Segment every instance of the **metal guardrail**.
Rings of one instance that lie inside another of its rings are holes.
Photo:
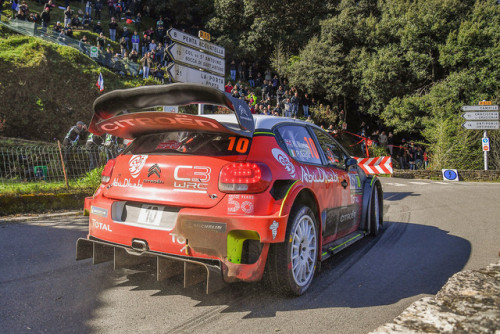
[[[0,21],[0,25],[4,26],[21,34],[41,38],[47,41],[61,45],[68,46],[74,48],[90,57],[90,49],[92,45],[82,43],[75,39],[65,36],[59,34],[50,29],[45,29],[39,25],[31,22],[14,19],[7,21]],[[140,64],[132,61],[125,60],[107,55],[99,49],[98,51],[98,56],[90,58],[98,63],[116,72],[125,74],[131,76],[138,76],[141,68]]]
[[[106,163],[108,159],[117,155],[116,148],[106,148],[102,146],[89,149],[84,146],[66,147],[62,147],[60,151],[57,146],[21,146],[16,147],[0,147],[0,183],[24,182],[35,181],[65,181],[63,166],[61,156],[64,163],[68,179],[75,179],[81,177],[94,168],[100,167]]]

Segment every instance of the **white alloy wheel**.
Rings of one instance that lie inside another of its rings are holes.
[[[302,287],[309,284],[314,274],[317,255],[317,238],[316,227],[313,219],[308,215],[303,215],[292,228],[291,235],[292,240],[291,245],[291,251],[292,275],[295,282],[298,286]]]

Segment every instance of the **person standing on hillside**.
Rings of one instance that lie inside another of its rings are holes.
[[[292,117],[297,116],[299,104],[299,99],[298,92],[294,92],[296,93],[290,98],[290,102],[292,109],[291,111]]]
[[[97,20],[101,20],[101,13],[103,6],[101,0],[97,0],[94,5],[94,19]]]
[[[139,51],[140,37],[136,29],[133,34],[131,38],[132,46],[132,50],[134,50],[138,53]]]
[[[72,18],[73,14],[73,10],[69,7],[71,6],[67,6],[67,7],[64,13],[65,17],[64,22],[64,27],[67,28],[71,23]]]
[[[85,146],[88,154],[90,163],[89,170],[92,170],[98,167],[99,167],[100,163],[99,152],[99,147],[103,142],[103,140],[101,136],[94,135],[91,132],[87,138],[87,141]]]
[[[309,114],[309,106],[311,103],[311,101],[307,92],[306,94],[305,92],[304,96],[301,101],[304,114],[304,117],[308,118]]]
[[[45,34],[46,33],[48,25],[50,22],[50,11],[49,7],[45,7],[43,11],[42,11],[40,15],[42,24],[42,30]]]
[[[116,32],[118,27],[118,23],[117,23],[115,18],[113,17],[112,16],[111,21],[109,24],[109,29],[110,39],[113,41],[117,40],[116,39]]]
[[[143,67],[143,79],[145,79],[149,78],[149,72],[151,65],[151,61],[150,54],[148,51],[141,60],[141,63]]]
[[[66,164],[67,162],[67,158],[69,154],[70,149],[78,144],[78,141],[83,138],[87,135],[87,128],[85,123],[81,121],[78,121],[75,126],[72,126],[68,132],[63,140],[64,152],[64,160]]]

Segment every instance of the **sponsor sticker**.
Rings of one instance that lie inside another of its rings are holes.
[[[273,221],[273,222],[270,226],[269,228],[272,232],[273,241],[275,239],[277,235],[277,231],[279,227],[279,223],[276,221]]]
[[[108,210],[107,209],[101,208],[95,206],[91,206],[91,213],[102,217],[106,218],[108,214]]]
[[[129,170],[133,178],[137,178],[145,164],[148,157],[148,155],[133,155],[129,161]]]
[[[205,222],[186,222],[187,227],[194,229],[199,229],[207,231],[217,232],[224,233],[226,232],[226,225],[225,223]]]
[[[277,148],[272,148],[272,153],[274,157],[285,169],[290,175],[293,178],[295,178],[296,172],[295,168],[293,164],[287,156],[282,150]]]
[[[91,219],[91,223],[95,229],[103,230],[105,231],[112,232],[112,231],[109,224],[105,224],[93,218]]]
[[[335,171],[328,169],[326,170],[322,168],[318,167],[309,169],[307,166],[301,166],[301,178],[302,182],[309,183],[338,183],[339,181],[338,175]]]
[[[163,142],[159,143],[156,148],[156,150],[177,150],[181,145],[181,143],[177,141],[171,140],[172,141]]]
[[[237,214],[250,215],[254,214],[254,206],[255,200],[254,195],[241,195],[229,194],[228,197],[228,203],[227,210],[228,214]]]

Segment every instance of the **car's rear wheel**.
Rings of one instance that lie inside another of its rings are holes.
[[[316,266],[318,248],[317,231],[317,226],[315,216],[311,209],[303,204],[294,208],[290,214],[284,243],[276,244],[272,245],[268,259],[268,278],[274,290],[281,293],[299,295],[303,294],[309,287],[313,279]]]
[[[381,204],[379,199],[378,188],[375,186],[372,193],[370,201],[370,235],[374,236],[378,235],[382,227],[382,219]]]

